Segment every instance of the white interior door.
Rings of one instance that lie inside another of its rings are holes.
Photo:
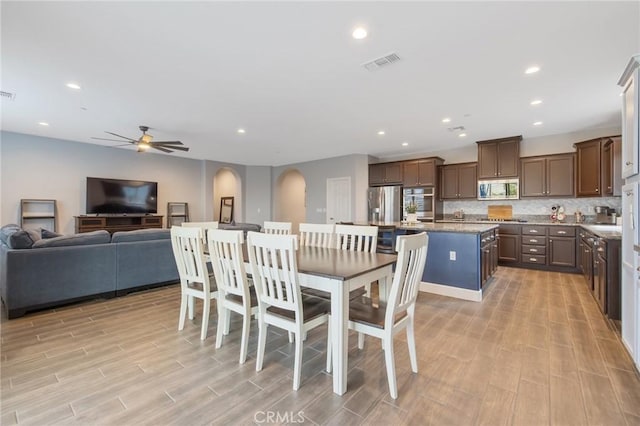
[[[327,223],[335,223],[343,221],[352,221],[351,210],[352,199],[351,198],[351,177],[342,177],[338,178],[327,178],[327,197],[326,220]]]

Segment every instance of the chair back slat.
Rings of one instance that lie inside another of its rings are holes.
[[[202,236],[203,232],[201,228],[189,228],[174,226],[171,229],[171,239],[174,256],[182,285],[187,285],[194,282],[201,283],[206,287],[205,291],[209,291],[209,277],[207,269]]]
[[[242,250],[243,238],[243,231],[230,230],[210,229],[208,232],[208,245],[213,269],[218,289],[227,294],[232,294],[244,297],[249,295],[248,281],[245,269]]]
[[[191,228],[199,228],[203,230],[203,242],[206,248],[207,242],[207,229],[218,229],[220,223],[216,221],[211,222],[183,222],[181,226]]]
[[[333,247],[333,241],[335,229],[335,224],[320,224],[300,223],[299,227],[300,241],[300,246],[305,246],[327,248]]]
[[[285,235],[290,235],[292,231],[292,222],[279,222],[265,221],[263,227],[264,233],[268,234]]]
[[[395,271],[388,301],[387,310],[385,316],[385,326],[391,326],[397,314],[404,312],[414,306],[416,300],[426,261],[428,246],[428,235],[424,232],[419,234],[402,236],[397,237],[396,247],[398,254]]]
[[[378,226],[346,225],[335,225],[336,244],[336,248],[343,250],[360,251],[368,252],[372,253],[376,252],[377,246]]]
[[[249,232],[247,236],[247,242],[254,283],[260,301],[268,305],[301,313],[301,298],[296,257],[297,237],[293,235],[283,235]]]

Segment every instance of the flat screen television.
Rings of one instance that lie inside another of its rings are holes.
[[[87,177],[86,206],[86,214],[144,214],[157,213],[157,182],[153,182]]]

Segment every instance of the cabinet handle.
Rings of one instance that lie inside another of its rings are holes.
[[[595,192],[599,192],[599,189],[597,188],[596,187]]]
[[[549,239],[549,242],[551,243],[554,241],[551,239]]]
[[[536,239],[530,239],[529,242],[532,243],[536,243],[539,241]]]
[[[627,161],[626,163],[625,161],[625,165],[628,165],[626,166],[631,165],[632,165],[632,162],[631,161]]]
[[[556,233],[561,234],[566,234],[566,231],[559,231]]]
[[[530,230],[529,229],[529,233],[538,233],[538,231],[534,229]]]
[[[537,259],[533,258],[528,259],[533,262],[537,262]]]
[[[536,249],[530,249],[530,252],[536,252],[537,254],[538,250]]]

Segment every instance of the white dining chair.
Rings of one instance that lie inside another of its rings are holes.
[[[303,297],[300,288],[296,256],[296,235],[271,235],[262,233],[248,232],[247,239],[249,258],[259,304],[259,337],[256,366],[256,371],[262,371],[263,365],[268,325],[272,325],[293,333],[295,340],[295,349],[293,383],[293,389],[298,390],[300,383],[303,348],[303,334],[310,330],[325,323],[328,323],[327,358],[327,369],[331,367],[331,350],[329,322],[330,303],[324,299],[313,297]]]
[[[292,222],[281,222],[265,221],[263,228],[264,233],[268,234],[287,235],[291,234],[292,230]]]
[[[396,380],[393,339],[398,332],[406,328],[407,340],[412,371],[417,374],[418,370],[414,331],[415,304],[426,261],[428,244],[428,237],[426,232],[414,235],[398,236],[396,245],[398,256],[388,302],[380,302],[374,305],[371,299],[363,297],[350,303],[349,314],[349,328],[359,333],[358,346],[360,350],[364,348],[364,334],[381,339],[385,355],[385,361],[390,394],[393,399],[397,399],[397,384]]]
[[[361,251],[375,253],[377,248],[378,226],[356,225],[349,225],[337,224],[335,225],[336,243],[336,248],[344,250]]]
[[[218,289],[218,301],[219,322],[217,330],[216,348],[221,348],[223,340],[223,330],[229,330],[228,323],[230,317],[227,312],[234,312],[243,316],[243,321],[239,364],[246,362],[251,316],[258,314],[258,303],[254,287],[250,286],[246,272],[242,250],[243,238],[243,231],[209,229],[208,234],[208,243],[211,261]]]
[[[188,308],[188,316],[190,320],[194,319],[195,313],[195,298],[203,300],[203,312],[201,332],[201,341],[206,338],[210,312],[211,300],[218,298],[218,293],[215,287],[211,282],[207,267],[207,263],[204,251],[203,236],[204,231],[198,227],[193,228],[174,226],[171,229],[171,243],[180,279],[181,289],[181,303],[178,330],[183,330]]]
[[[300,223],[299,228],[300,246],[305,246],[325,248],[333,247],[333,242],[335,230],[335,224],[322,224]]]
[[[212,221],[210,222],[183,222],[181,226],[185,227],[196,228],[201,228],[203,231],[203,239],[206,249],[207,239],[207,229],[218,229],[220,223],[216,221]]]

